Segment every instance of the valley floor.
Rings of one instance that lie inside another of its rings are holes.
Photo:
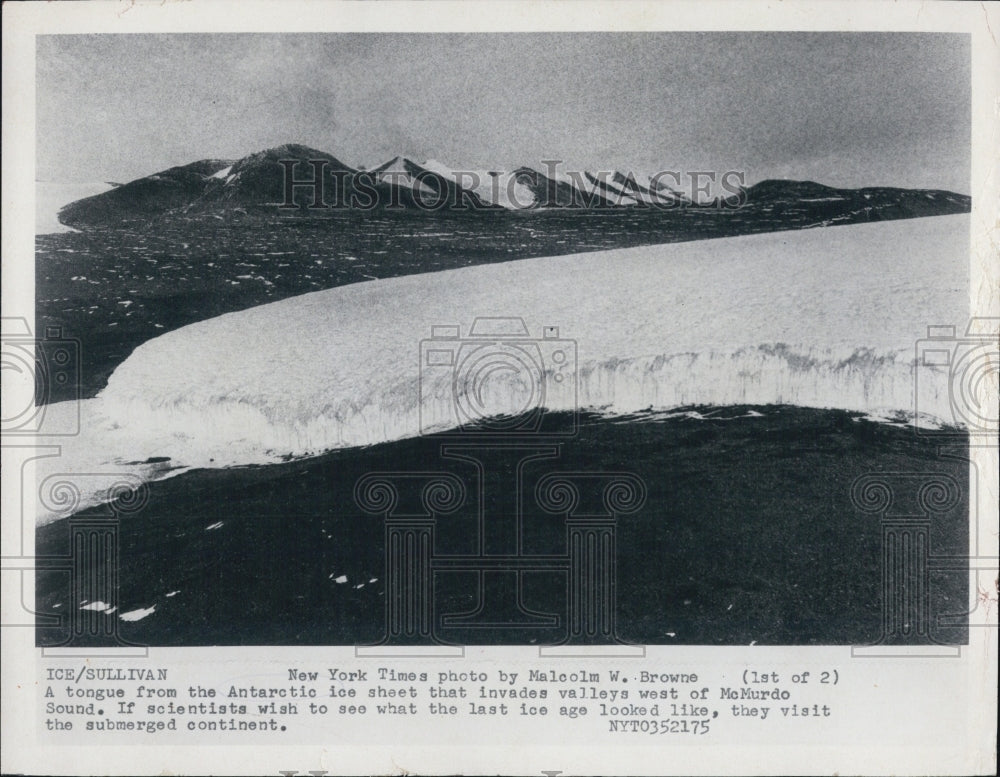
[[[566,521],[537,507],[534,486],[550,471],[630,472],[642,479],[647,493],[643,508],[617,519],[617,636],[624,641],[647,644],[861,644],[879,641],[888,594],[882,589],[882,537],[879,516],[861,511],[850,496],[856,478],[878,472],[913,472],[952,478],[960,490],[954,508],[933,518],[930,549],[933,556],[961,555],[967,547],[967,462],[938,456],[937,441],[915,435],[912,428],[864,420],[860,414],[779,406],[700,408],[658,419],[642,414],[624,419],[583,416],[576,436],[562,444],[560,456],[528,465],[523,486],[522,553],[566,554]],[[38,644],[62,644],[82,616],[96,624],[97,636],[77,635],[73,643],[126,641],[148,645],[363,644],[380,642],[386,629],[387,575],[384,518],[363,512],[354,498],[356,482],[370,472],[451,472],[465,484],[468,501],[455,512],[437,518],[434,558],[477,553],[475,496],[479,487],[469,463],[441,457],[442,438],[432,436],[344,451],[272,466],[193,471],[150,485],[149,504],[115,522],[119,545],[119,599],[114,602],[73,601],[68,573],[40,572],[37,583],[37,611],[64,619],[62,627],[38,628]],[[434,574],[436,640],[469,644],[547,644],[567,638],[567,582],[564,570],[523,572],[523,608],[555,617],[547,623],[524,615],[502,595],[464,626],[442,621],[444,615],[475,611],[481,589],[475,572],[442,569]],[[503,498],[515,463],[500,456],[487,465],[483,489],[487,552],[516,552],[517,527]],[[969,573],[960,569],[930,574],[931,639],[950,644],[968,640],[964,626],[938,627],[935,616],[965,612]],[[67,555],[72,518],[38,528],[37,553],[41,556]],[[100,515],[105,506],[76,516]],[[108,570],[91,570],[97,580]]]

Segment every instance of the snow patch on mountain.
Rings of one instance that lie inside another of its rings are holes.
[[[419,192],[424,195],[432,195],[436,192],[418,177],[419,173],[414,173],[416,166],[408,160],[400,156],[397,156],[387,162],[369,171],[376,176],[376,180],[392,185],[410,189]]]

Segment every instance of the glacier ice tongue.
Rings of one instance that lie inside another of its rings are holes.
[[[790,404],[874,412],[913,410],[915,344],[932,324],[963,324],[968,316],[968,216],[959,215],[767,234],[531,259],[373,281],[303,295],[196,323],[145,342],[117,369],[98,398],[83,403],[83,431],[57,460],[62,472],[90,472],[166,454],[177,467],[223,466],[263,462],[410,437],[431,426],[454,425],[455,405],[448,369],[433,371],[434,386],[422,386],[422,346],[436,325],[457,325],[464,343],[475,317],[521,316],[544,363],[551,350],[542,338],[544,327],[558,327],[558,339],[576,342],[575,392],[550,392],[549,409],[592,408],[618,414],[692,404]],[[921,383],[920,411],[948,418],[947,373]],[[512,412],[523,397],[508,374],[491,383],[490,407],[502,407],[509,396]],[[557,365],[548,362],[542,382],[551,380]]]

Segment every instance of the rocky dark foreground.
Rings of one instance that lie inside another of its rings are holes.
[[[968,463],[939,455],[938,440],[914,434],[911,428],[868,421],[853,413],[772,406],[699,408],[704,420],[680,417],[657,420],[645,414],[627,420],[582,416],[577,436],[563,442],[558,457],[533,461],[524,468],[522,552],[553,556],[568,552],[565,517],[539,508],[537,485],[549,472],[630,473],[645,483],[645,503],[616,520],[616,633],[621,640],[643,644],[770,645],[845,645],[891,641],[965,643],[968,568],[931,571],[927,579],[928,633],[886,634],[884,610],[894,599],[883,587],[883,540],[881,516],[861,508],[851,489],[859,478],[885,473],[900,511],[917,514],[918,488],[936,478],[955,484],[954,500],[941,500],[929,524],[930,556],[962,558],[968,550]],[[117,611],[108,614],[78,609],[86,603],[72,600],[69,571],[40,572],[37,577],[38,644],[64,643],[79,612],[98,620],[123,639],[148,645],[359,644],[379,642],[386,631],[386,531],[384,517],[361,510],[355,497],[357,481],[372,472],[448,472],[464,485],[466,499],[437,521],[433,552],[437,558],[478,552],[477,481],[470,463],[441,457],[441,437],[425,437],[263,467],[192,471],[151,485],[148,503],[120,515]],[[483,601],[476,571],[454,567],[435,572],[435,632],[441,641],[472,644],[544,644],[567,638],[567,572],[542,567],[522,573],[523,611],[510,606],[501,583]],[[498,453],[487,462],[483,503],[486,550],[516,549],[509,484],[516,462]],[[39,528],[35,555],[48,558],[68,557],[72,518]],[[475,612],[483,604],[481,614],[456,621],[445,616]],[[121,620],[121,614],[149,611],[138,620]],[[921,477],[891,479],[893,473],[919,473]],[[42,616],[54,616],[56,626],[44,627]],[[913,591],[918,581],[908,578],[901,583]],[[951,626],[937,616],[957,615]],[[79,516],[108,514],[103,507]]]

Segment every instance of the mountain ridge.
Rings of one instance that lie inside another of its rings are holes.
[[[560,172],[547,163],[544,170],[522,165],[510,171],[461,170],[433,160],[420,164],[400,154],[373,168],[352,167],[330,153],[291,142],[259,151],[236,160],[208,158],[163,170],[66,205],[58,213],[60,223],[72,227],[112,226],[132,221],[156,219],[178,214],[223,213],[248,209],[273,208],[314,212],[325,209],[371,210],[394,209],[425,211],[450,210],[592,210],[709,208],[766,212],[771,217],[792,208],[815,209],[819,224],[845,220],[878,220],[966,212],[971,209],[971,197],[943,190],[888,187],[838,188],[808,180],[767,179],[749,186],[727,187],[727,196],[700,201],[681,192],[656,175],[638,175],[630,170]],[[321,197],[312,182],[322,173]],[[293,176],[290,203],[287,176]]]

